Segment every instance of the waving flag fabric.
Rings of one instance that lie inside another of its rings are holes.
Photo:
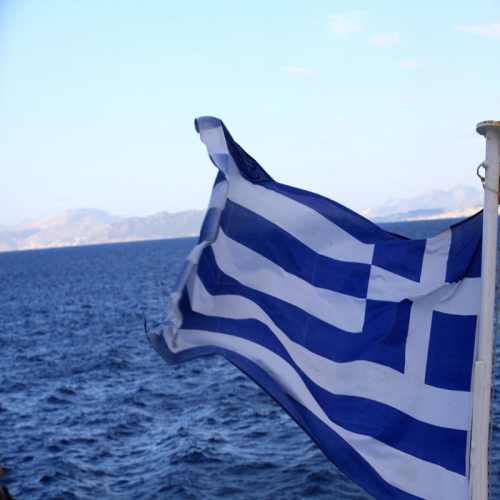
[[[149,334],[153,346],[168,363],[177,363],[199,356],[221,354],[269,393],[300,425],[338,468],[376,498],[466,499],[468,495],[467,464],[470,394],[480,282],[481,213],[428,239],[410,240],[387,232],[344,207],[321,196],[275,182],[232,138],[221,121],[210,116],[196,119],[196,126],[214,164],[219,170],[198,243],[189,256],[171,298],[167,320]]]

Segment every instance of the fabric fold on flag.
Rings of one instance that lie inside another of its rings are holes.
[[[277,183],[235,142],[220,119],[202,116],[194,123],[218,172],[198,243],[188,257],[170,299],[166,320],[148,335],[153,346],[168,363],[175,364],[200,356],[220,354],[238,367],[274,398],[309,435],[335,465],[375,498],[467,499],[469,489],[466,477],[471,383],[480,285],[482,212],[427,239],[411,240],[388,232],[337,203],[316,194]]]

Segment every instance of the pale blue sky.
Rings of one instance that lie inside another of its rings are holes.
[[[195,117],[209,114],[222,119],[238,143],[278,181],[318,192],[357,210],[379,204],[392,197],[410,198],[430,189],[449,189],[460,184],[481,187],[474,171],[484,157],[484,139],[474,132],[477,121],[500,118],[500,4],[499,0],[453,1],[356,1],[288,1],[50,0],[5,0],[0,3],[0,225],[45,217],[73,208],[100,208],[116,214],[145,216],[161,211],[175,212],[191,208],[205,209],[216,173],[192,125]]]

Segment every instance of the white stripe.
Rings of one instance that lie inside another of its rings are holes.
[[[181,330],[183,342],[180,350],[207,345],[218,346],[232,351],[248,358],[274,378],[283,390],[306,408],[352,446],[377,472],[386,481],[402,490],[419,497],[434,500],[459,500],[467,498],[468,487],[465,477],[395,449],[373,438],[348,431],[332,422],[323,411],[293,368],[279,356],[257,344],[247,340],[223,334],[197,330]]]
[[[220,154],[228,154],[228,150],[222,126],[218,126],[218,127],[210,129],[204,129],[200,130],[200,138],[206,146],[209,155]]]
[[[422,287],[420,284],[374,265],[372,265],[370,275],[367,294],[367,299],[395,302],[400,302],[403,300],[417,295]],[[423,293],[428,292],[423,289]]]
[[[233,295],[211,296],[197,276],[191,282],[189,288],[190,302],[194,311],[206,315],[234,319],[243,319],[254,318],[266,325],[274,334],[303,372],[315,383],[324,389],[334,394],[367,398],[395,408],[416,419],[437,426],[462,430],[467,430],[468,418],[469,392],[453,391],[427,386],[411,377],[406,376],[397,371],[379,364],[366,361],[356,361],[344,363],[338,363],[313,353],[302,346],[290,340],[275,324],[272,320],[258,305],[244,297]]]
[[[292,274],[285,271],[279,266],[252,250],[227,237],[220,228],[218,236],[212,247],[218,267],[226,274],[237,280],[245,286],[278,298],[301,309],[333,326],[352,333],[360,333],[363,327],[365,312],[365,300],[314,286]]]
[[[465,278],[459,282],[448,285],[438,294],[439,298],[434,306],[434,310],[443,313],[458,315],[470,316],[478,314],[479,304],[480,282],[482,278]]]
[[[404,373],[407,377],[411,377],[416,381],[425,382],[426,369],[433,311],[433,301],[431,295],[417,300],[412,305],[406,344],[405,367]]]
[[[447,228],[439,233],[427,239],[423,260],[420,281],[422,283],[445,283],[446,279],[447,265],[452,236],[451,229]]]
[[[434,307],[439,301],[441,296],[449,294],[451,289],[445,283],[447,263],[451,242],[451,230],[447,229],[426,240],[426,245],[424,253],[419,284],[408,281],[407,287],[401,287],[400,292],[406,291],[406,297],[411,298],[413,302],[411,310],[405,355],[405,375],[423,383],[425,382],[429,345]]]
[[[414,300],[419,297],[428,295],[443,286],[444,282],[440,281],[420,283],[414,281],[373,265],[371,269],[367,295],[367,299],[395,302],[400,302],[406,299]]]
[[[248,181],[238,175],[232,175],[229,179],[229,199],[261,216],[280,227],[320,255],[341,261],[371,264],[375,245],[363,243],[341,228],[314,210],[287,197]]]

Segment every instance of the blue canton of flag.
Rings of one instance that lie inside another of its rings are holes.
[[[410,240],[387,232],[339,204],[318,195],[277,183],[234,141],[221,121],[210,116],[196,119],[196,127],[219,171],[199,240],[189,257],[171,296],[168,317],[150,336],[151,344],[168,363],[178,363],[199,356],[221,354],[269,393],[300,425],[338,468],[376,498],[467,499],[468,491],[467,467],[470,396],[480,281],[481,213],[426,239]]]

